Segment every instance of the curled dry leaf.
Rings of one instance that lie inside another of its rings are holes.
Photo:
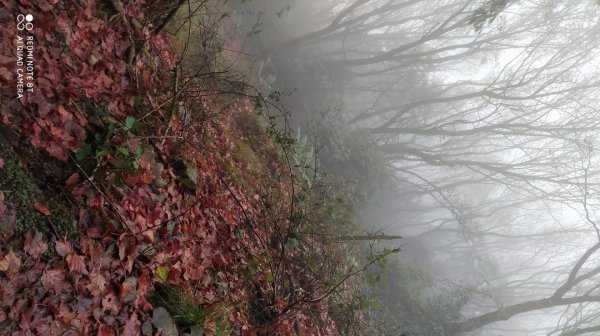
[[[37,202],[34,204],[34,208],[40,213],[45,216],[50,216],[51,212],[50,211],[46,206],[39,202]]]
[[[21,260],[11,249],[4,257],[0,262],[0,272],[4,272],[3,273],[10,277],[11,275],[16,274],[19,270],[22,263]]]
[[[64,184],[68,187],[74,186],[79,180],[79,175],[78,173],[74,173],[68,177]]]
[[[6,212],[7,208],[5,201],[4,203],[5,198],[4,194],[1,190],[0,192],[0,215],[2,215]]]

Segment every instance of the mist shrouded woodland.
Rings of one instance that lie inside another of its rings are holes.
[[[256,74],[266,88],[291,92],[282,98],[292,115],[292,124],[321,144],[322,164],[335,173],[354,179],[368,178],[379,182],[356,182],[368,190],[368,202],[357,216],[367,230],[403,236],[402,249],[373,290],[379,304],[379,314],[390,322],[390,330],[401,330],[408,335],[600,335],[600,162],[598,131],[600,127],[600,70],[599,66],[600,6],[593,0],[382,0],[254,1],[230,4],[248,49],[256,55]],[[338,149],[337,141],[350,141],[340,160],[328,160]],[[387,177],[378,180],[381,170]]]

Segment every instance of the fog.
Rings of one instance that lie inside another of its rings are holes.
[[[356,219],[366,231],[403,236],[397,277],[383,281],[377,290],[387,316],[409,335],[600,335],[600,233],[598,223],[600,180],[598,131],[600,122],[598,51],[600,8],[596,1],[520,0],[263,0],[228,3],[235,26],[231,30],[243,52],[253,55],[252,79],[267,94],[278,89],[283,103],[291,113],[291,127],[319,144],[322,169],[354,181],[367,198],[366,204],[357,210]],[[428,274],[417,300],[423,307],[411,307],[404,299],[414,288],[407,283],[419,274]],[[436,300],[442,300],[449,311],[434,310]]]

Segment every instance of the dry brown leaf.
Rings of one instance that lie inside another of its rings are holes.
[[[34,208],[40,213],[45,216],[50,216],[51,212],[50,211],[47,207],[42,204],[38,202],[37,201],[34,205]]]
[[[9,277],[17,273],[19,270],[22,263],[21,260],[11,249],[4,257],[0,262],[0,272],[6,273],[5,274]]]
[[[0,192],[0,215],[2,215],[6,212],[7,208],[5,201],[4,203],[5,198],[4,194],[1,190]]]

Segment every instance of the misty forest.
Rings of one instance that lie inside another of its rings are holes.
[[[555,336],[600,335],[600,139],[600,2],[589,0],[137,0],[28,1],[0,0],[0,335],[240,335]],[[17,95],[20,50],[18,36],[29,34],[35,39],[33,91]],[[14,24],[17,13],[32,13],[33,28],[25,33]]]

